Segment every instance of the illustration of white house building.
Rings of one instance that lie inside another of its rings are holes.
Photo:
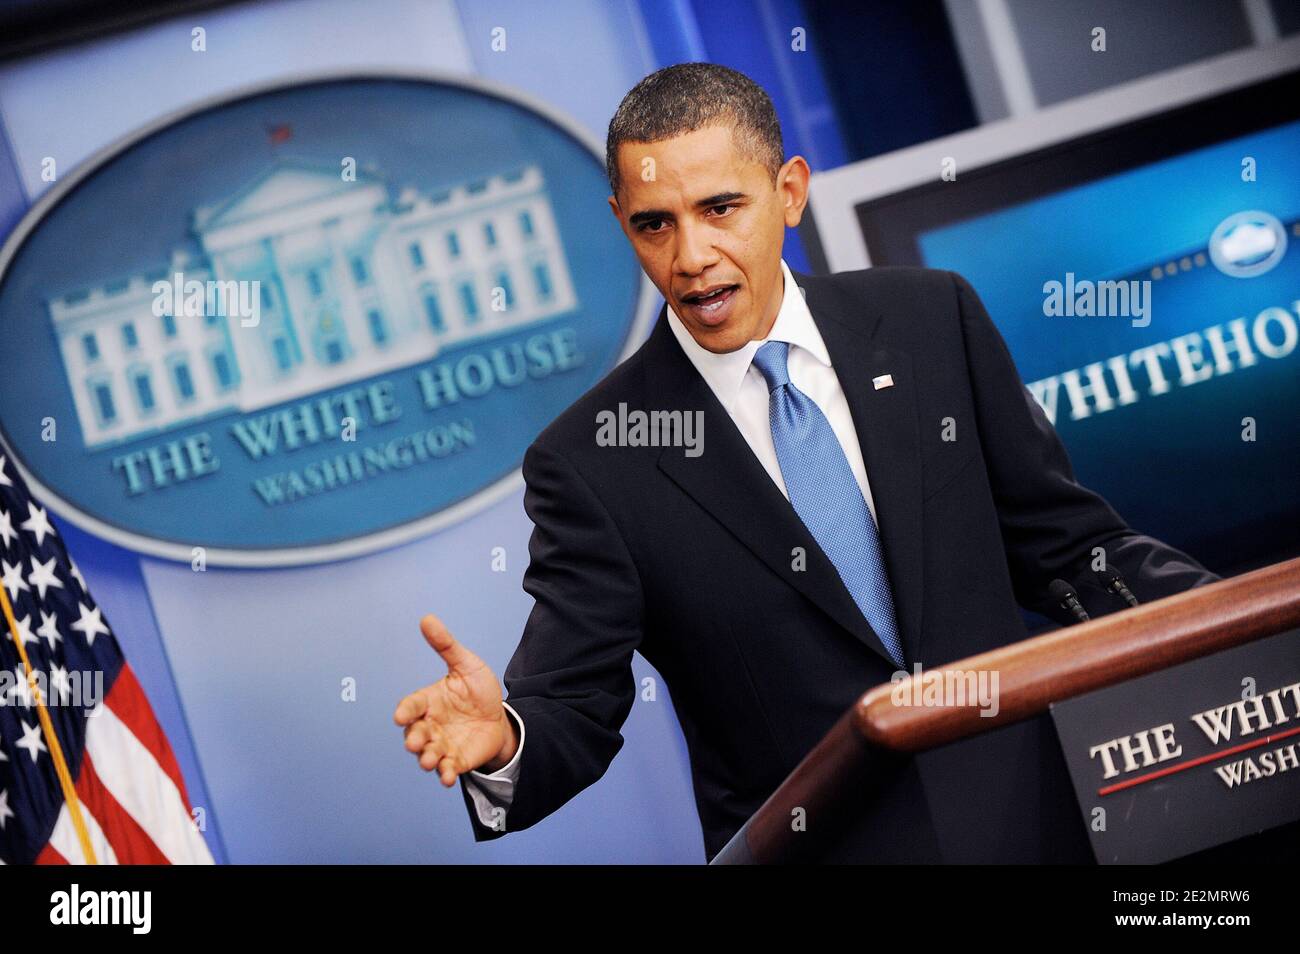
[[[448,346],[536,323],[577,308],[578,303],[541,171],[536,166],[459,184],[431,195],[407,188],[394,200],[384,179],[359,169],[355,181],[344,181],[337,168],[281,160],[226,200],[194,210],[192,229],[200,251],[174,250],[169,266],[46,300],[87,448],[113,444],[227,410],[249,411],[427,359]],[[257,283],[260,312],[255,326],[219,307],[200,314],[154,314],[154,282],[171,281],[178,271],[185,281]]]

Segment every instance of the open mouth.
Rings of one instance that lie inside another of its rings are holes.
[[[709,324],[717,323],[724,319],[729,311],[739,286],[734,284],[719,287],[702,294],[696,293],[684,297],[683,301],[695,314],[699,319]]]

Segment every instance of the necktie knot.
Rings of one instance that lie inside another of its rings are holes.
[[[788,342],[780,341],[768,341],[758,348],[751,362],[766,379],[770,392],[789,383],[788,364]]]

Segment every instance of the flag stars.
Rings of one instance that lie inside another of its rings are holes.
[[[51,668],[50,675],[50,689],[52,694],[57,697],[60,705],[66,705],[72,694],[70,678],[68,670],[62,666],[56,665]]]
[[[71,628],[80,632],[85,636],[88,645],[93,648],[95,636],[101,634],[109,634],[109,629],[102,619],[101,612],[97,606],[92,609],[78,600],[78,605],[80,612],[80,618],[75,622],[71,624]]]
[[[28,578],[28,583],[32,586],[37,588],[39,597],[43,602],[47,589],[52,587],[59,588],[64,588],[63,584],[56,575],[54,568],[57,562],[57,557],[53,556],[42,565],[34,556],[31,557],[32,571]]]
[[[23,720],[23,738],[14,744],[16,748],[29,750],[33,764],[37,761],[40,753],[48,751],[42,738],[39,725],[29,725]]]
[[[13,683],[7,691],[6,705],[10,705],[17,701],[21,703],[25,708],[30,708],[34,701],[30,685],[22,666],[16,666],[13,670]]]
[[[0,559],[0,563],[3,567],[3,575],[0,579],[0,583],[9,591],[9,598],[11,603],[16,602],[20,590],[31,590],[22,577],[21,560],[16,564],[11,566],[7,561]]]
[[[0,831],[4,830],[6,822],[8,818],[16,817],[15,814],[8,804],[8,794],[7,790],[0,790]]]
[[[63,638],[57,627],[57,618],[55,614],[47,614],[43,609],[39,611],[42,617],[42,624],[36,631],[38,635],[46,640],[49,645],[50,655],[54,654],[56,650],[56,643]]]
[[[6,511],[0,508],[0,537],[6,550],[9,548],[11,539],[16,540],[18,535],[13,529],[11,517]]]
[[[27,530],[35,536],[38,547],[43,546],[45,535],[57,536],[48,518],[44,508],[36,506],[33,502],[28,501],[29,518],[20,525],[21,528]]]
[[[24,647],[30,642],[37,642],[37,638],[32,632],[30,628],[30,614],[24,616],[20,619],[16,619],[18,633]],[[6,631],[6,638],[12,642],[14,636],[10,633]]]
[[[71,567],[71,575],[77,582],[83,592],[88,592],[88,588],[79,568],[74,560],[69,555],[69,563]]]
[[[0,486],[13,486],[12,482],[8,477],[6,472],[7,456],[5,455],[0,455]]]

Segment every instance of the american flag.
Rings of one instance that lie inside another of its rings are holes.
[[[100,864],[212,864],[212,857],[191,815],[191,808],[174,754],[111,630],[43,507],[32,497],[11,459],[0,453],[0,568],[2,575],[0,662],[0,862],[11,864],[82,864],[93,860]],[[34,686],[28,679],[27,664],[32,668]]]

